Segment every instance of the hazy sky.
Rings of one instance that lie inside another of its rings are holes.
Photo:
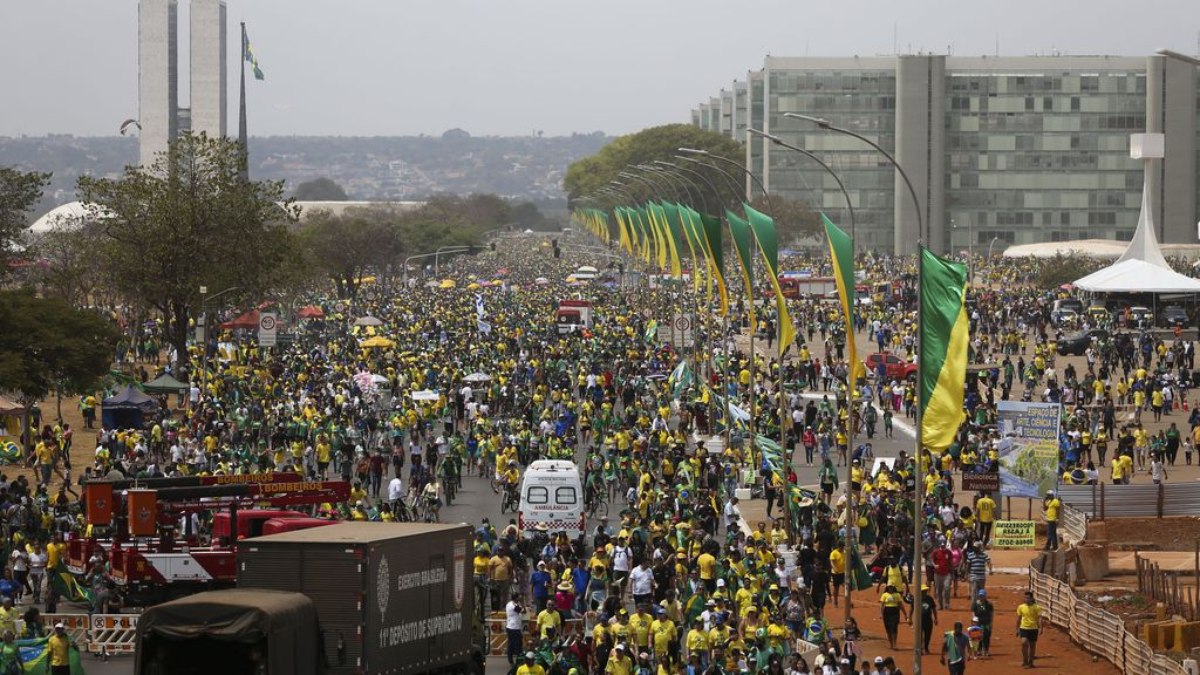
[[[230,66],[238,64],[238,22],[244,20],[267,80],[248,82],[251,135],[380,135],[437,134],[456,126],[475,134],[520,135],[539,128],[549,135],[596,131],[623,133],[666,122],[687,121],[690,108],[762,63],[764,55],[872,55],[924,51],[965,55],[992,54],[1015,55],[1043,53],[1146,55],[1163,46],[1192,54],[1197,51],[1197,0],[1004,0],[841,0],[833,3],[810,0],[228,0]],[[0,0],[0,135],[63,133],[112,136],[122,120],[137,115],[137,0]],[[230,72],[230,125],[236,125],[237,70]]]

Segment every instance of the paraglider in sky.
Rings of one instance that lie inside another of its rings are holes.
[[[139,132],[140,132],[142,128],[140,124],[137,120],[130,118],[121,123],[119,130],[121,136],[126,136],[130,127],[136,127]]]

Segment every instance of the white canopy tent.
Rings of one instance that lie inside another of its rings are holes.
[[[1157,240],[1148,180],[1144,179],[1143,194],[1138,224],[1132,239],[1124,252],[1114,264],[1075,281],[1074,286],[1085,291],[1095,293],[1200,293],[1200,280],[1183,275],[1173,270],[1165,260]],[[1145,174],[1149,173],[1150,160],[1163,158],[1162,134],[1135,134],[1131,142],[1131,157],[1143,160]]]

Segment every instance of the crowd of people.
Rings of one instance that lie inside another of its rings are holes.
[[[578,258],[552,259],[533,237],[502,241],[496,251],[456,261],[444,281],[380,280],[352,299],[305,297],[309,318],[295,322],[291,344],[263,350],[250,333],[215,334],[171,362],[161,322],[133,322],[121,356],[148,379],[162,370],[189,384],[178,406],[167,400],[141,428],[94,428],[97,443],[77,477],[70,462],[74,433],[67,424],[45,426],[29,450],[35,476],[10,482],[6,496],[14,600],[39,602],[62,536],[87,536],[78,505],[78,484],[96,478],[295,472],[315,480],[341,478],[353,484],[349,501],[314,507],[316,516],[357,520],[436,520],[469,475],[490,482],[499,499],[513,499],[527,465],[539,458],[573,459],[582,473],[591,525],[584,537],[478,522],[473,568],[480,621],[501,616],[508,634],[507,658],[515,673],[899,673],[896,649],[902,620],[919,625],[926,652],[945,652],[949,666],[988,656],[995,612],[987,593],[991,526],[999,516],[998,495],[955,489],[964,472],[997,471],[997,402],[1016,399],[1062,403],[1061,483],[1096,483],[1111,454],[1111,482],[1128,483],[1140,474],[1163,482],[1181,449],[1188,464],[1200,437],[1200,413],[1177,414],[1194,381],[1192,343],[1145,330],[1120,332],[1111,324],[1078,327],[1104,329],[1079,367],[1056,354],[1064,331],[1051,321],[1051,306],[1062,291],[988,282],[969,296],[971,338],[964,424],[950,447],[923,450],[919,466],[909,450],[877,463],[875,449],[916,413],[913,382],[881,366],[852,384],[840,306],[814,297],[788,301],[799,339],[782,358],[769,345],[779,318],[770,302],[755,308],[760,342],[751,349],[748,299],[734,294],[729,315],[696,321],[694,350],[658,341],[656,325],[704,294],[673,283],[637,286],[632,270],[609,268],[587,287],[562,285]],[[856,307],[857,342],[915,362],[915,279],[911,260],[864,254],[859,264],[875,278],[892,280]],[[857,623],[837,618],[847,589],[876,591],[890,653],[866,654]],[[593,301],[591,324],[561,333],[553,317],[558,300],[577,295]],[[1031,664],[1041,621],[1032,597],[1019,609],[1023,644]],[[767,519],[749,524],[740,515],[739,488],[767,498]],[[107,607],[118,604],[102,557],[86,580]],[[944,631],[937,614],[961,601],[973,620]],[[1013,262],[982,268],[984,280],[1017,278]],[[1052,548],[1060,502],[1050,493],[1044,501]],[[93,432],[97,395],[79,401],[88,433]],[[825,275],[829,263],[816,257],[790,261]],[[912,587],[915,564],[926,583]],[[1160,416],[1170,427],[1150,433]]]

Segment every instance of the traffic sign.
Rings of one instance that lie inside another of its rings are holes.
[[[258,329],[258,341],[260,347],[270,347],[276,344],[277,337],[278,317],[276,313],[269,313],[265,312],[260,315]]]

